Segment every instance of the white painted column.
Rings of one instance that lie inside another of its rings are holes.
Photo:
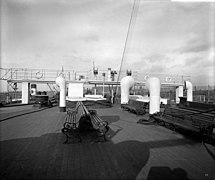
[[[28,104],[29,103],[30,95],[30,83],[26,82],[22,82],[22,104]]]
[[[179,86],[177,87],[176,88],[176,103],[178,104],[180,102],[180,98],[178,97],[183,97],[183,86]]]
[[[105,86],[104,88],[105,77],[105,73],[102,73],[103,79],[103,98],[104,96],[104,90]]]
[[[59,104],[60,112],[65,112],[66,110],[66,80],[62,77],[57,77],[56,79],[56,83],[60,88],[60,100]]]
[[[95,83],[94,95],[98,94],[97,93],[97,89],[95,88],[97,88]]]
[[[111,81],[111,68],[108,68],[107,77],[107,81]]]

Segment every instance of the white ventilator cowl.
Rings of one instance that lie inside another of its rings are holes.
[[[146,82],[146,86],[149,91],[150,96],[149,98],[150,102],[149,107],[149,114],[153,114],[159,112],[160,112],[160,90],[161,86],[160,79],[156,77],[149,77]]]
[[[129,100],[129,92],[134,85],[134,80],[131,76],[127,76],[121,79],[121,84],[120,82],[121,86],[121,104],[127,104]]]
[[[62,77],[57,77],[56,79],[56,83],[60,88],[60,98],[59,107],[66,107],[66,80]]]
[[[193,86],[191,82],[187,81],[185,81],[185,87],[187,91],[187,101],[188,101],[192,102],[193,100]]]

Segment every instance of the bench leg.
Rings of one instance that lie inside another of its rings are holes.
[[[103,136],[104,137],[104,141],[108,141],[105,133]]]
[[[206,142],[207,132],[205,128],[200,128],[200,132],[199,132],[202,145],[203,143],[204,145],[205,140]]]
[[[100,139],[99,140],[94,141],[97,142],[104,142],[108,141],[107,136],[106,138],[106,134],[102,135],[98,135],[98,132],[97,134],[97,138],[99,138]],[[103,139],[102,141],[100,138],[104,138]]]
[[[78,133],[77,131],[76,136],[79,140],[80,143],[82,140],[81,136],[79,132]]]
[[[173,132],[174,134],[178,134],[178,131],[177,133],[176,128],[174,124],[171,124],[172,129],[173,127]]]
[[[63,128],[62,131],[63,135],[64,133],[66,137],[65,143],[64,141],[64,144],[68,143],[68,140],[73,138],[77,138],[79,143],[80,142],[82,141],[79,131],[78,133],[77,131],[65,128]]]
[[[68,138],[73,139],[71,138],[75,139],[73,138],[78,139],[78,142],[81,142],[82,141],[81,136],[79,130],[75,130],[75,133],[74,130],[73,130],[69,132],[69,134]]]
[[[68,137],[67,132],[68,134],[68,129],[66,128],[62,128],[62,130],[61,130],[64,135],[66,136],[66,141],[65,139],[64,143],[65,145],[68,141]]]
[[[66,140],[62,143],[64,144],[68,143],[68,136],[66,134]]]
[[[99,141],[101,140],[95,142],[103,142],[108,141],[107,137],[106,136],[107,131],[108,133],[109,127],[108,125],[102,128],[102,130],[100,129],[97,130],[97,137],[100,137],[98,138],[103,137],[103,141]]]

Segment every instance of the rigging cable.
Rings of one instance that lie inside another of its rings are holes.
[[[132,10],[129,24],[127,32],[127,34],[124,47],[121,61],[120,66],[119,72],[117,80],[118,83],[122,69],[122,65],[125,58],[126,51],[129,37],[130,31],[134,29],[132,29],[131,30],[132,21],[133,23],[133,28],[134,28],[135,23],[136,19],[137,12],[139,7],[139,0],[134,0],[133,5],[133,6]],[[118,91],[118,86],[117,84],[115,90],[114,94],[116,95]]]

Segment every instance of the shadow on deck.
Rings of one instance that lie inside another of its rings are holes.
[[[101,143],[97,143],[86,141],[81,143],[69,144],[62,144],[64,137],[61,133],[48,133],[50,134],[45,134],[39,137],[17,139],[1,141],[1,148],[2,152],[1,161],[1,179],[135,179],[144,166],[147,164],[150,154],[150,149],[153,148],[168,146],[174,146],[183,145],[191,141],[185,141],[181,139],[146,142],[132,141],[126,141],[115,144],[111,140]],[[151,167],[147,180],[156,179],[188,179],[186,176],[187,172],[181,168],[172,170],[168,167]]]

